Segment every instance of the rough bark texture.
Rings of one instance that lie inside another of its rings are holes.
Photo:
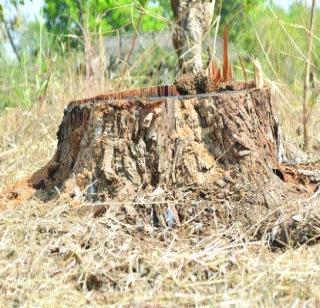
[[[240,166],[244,172],[254,171],[262,177],[271,170],[277,168],[276,124],[272,112],[269,89],[258,89],[253,88],[234,91],[224,91],[208,94],[189,96],[146,97],[111,100],[104,96],[88,100],[71,103],[65,111],[63,120],[58,133],[58,148],[54,157],[47,167],[33,177],[34,187],[49,190],[56,187],[71,194],[84,194],[88,200],[105,200],[109,198],[126,199],[130,196],[134,197],[139,191],[160,186],[165,190],[192,185],[210,187],[220,176],[218,171],[220,167]],[[173,86],[168,92],[177,92]],[[145,96],[153,94],[146,91]]]

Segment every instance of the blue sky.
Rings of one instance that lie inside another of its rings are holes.
[[[27,0],[24,6],[25,17],[26,16],[28,20],[31,20],[35,18],[35,17],[39,17],[41,9],[43,5],[44,0],[33,0],[32,2],[28,1]],[[0,1],[1,3],[1,0]]]
[[[287,9],[288,9],[290,5],[294,2],[297,2],[297,0],[278,0],[274,1],[274,2],[283,7]],[[307,0],[308,4],[311,5],[312,1],[313,0]],[[300,1],[302,0],[298,1],[301,2],[303,2],[304,4],[305,0]],[[319,2],[318,5],[319,7]]]
[[[277,3],[276,4],[280,5],[285,8],[288,9],[290,5],[295,1],[291,0],[277,0],[273,2]]]

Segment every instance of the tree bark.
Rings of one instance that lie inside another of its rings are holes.
[[[89,201],[92,196],[101,201],[111,198],[117,199],[134,197],[141,189],[154,189],[159,186],[166,190],[192,185],[206,187],[218,179],[217,164],[227,168],[240,165],[244,173],[251,177],[253,168],[262,182],[272,174],[272,170],[277,168],[277,150],[276,125],[271,106],[269,89],[260,89],[250,88],[246,85],[239,84],[236,91],[223,91],[219,93],[188,96],[179,96],[176,87],[157,87],[148,89],[116,93],[71,103],[65,111],[63,120],[58,133],[58,149],[52,161],[32,179],[34,187],[48,191],[56,187],[70,194],[82,193]]]
[[[84,7],[85,4],[81,3],[81,1],[77,0],[76,1],[79,16],[79,20],[78,25],[82,34],[84,47],[84,52],[86,71],[86,78],[87,84],[88,86],[94,74],[93,61],[94,55],[92,43],[92,39],[90,35],[89,27],[89,23],[88,8]]]
[[[175,19],[175,24],[172,35],[173,43],[179,59],[179,67],[182,73],[193,73],[195,74],[203,70],[202,51],[202,43],[205,36],[209,31],[214,12],[215,1],[213,0],[200,1],[190,0],[171,0],[171,4]]]

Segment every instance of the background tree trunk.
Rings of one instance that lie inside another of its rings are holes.
[[[193,73],[198,73],[203,69],[202,52],[202,43],[205,36],[209,31],[214,12],[215,0],[200,1],[190,0],[171,0],[171,4],[175,19],[176,24],[173,30],[173,43],[179,58],[179,68],[184,73],[192,72]]]
[[[310,25],[308,31],[307,54],[306,58],[305,71],[304,88],[303,101],[303,123],[304,143],[304,147],[307,151],[309,148],[310,139],[308,129],[308,119],[309,117],[308,106],[310,98],[310,72],[312,57],[313,40],[314,34],[314,29],[316,9],[316,0],[313,0],[312,2],[310,20]]]

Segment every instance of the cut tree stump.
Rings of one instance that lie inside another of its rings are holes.
[[[148,225],[161,227],[190,226],[192,234],[203,234],[209,229],[230,230],[229,237],[233,240],[239,236],[246,240],[265,239],[272,247],[295,246],[304,243],[314,244],[320,240],[320,211],[319,207],[320,185],[320,164],[307,162],[296,158],[298,151],[284,143],[273,112],[270,91],[267,87],[257,89],[254,84],[232,83],[217,86],[205,80],[202,76],[191,79],[185,76],[174,85],[156,87],[112,93],[70,103],[66,109],[58,133],[58,144],[56,153],[50,162],[25,182],[19,183],[0,195],[0,208],[9,202],[16,204],[33,197],[45,201],[68,200],[79,207],[79,215],[83,216],[92,213],[95,218],[108,213],[129,224],[133,223],[139,232],[148,232]]]
[[[219,180],[221,167],[228,169],[235,166],[252,177],[252,181],[266,181],[278,167],[277,124],[272,110],[269,88],[257,89],[252,85],[233,83],[210,94],[180,95],[176,86],[164,86],[106,94],[89,99],[71,102],[64,112],[64,116],[58,132],[58,147],[55,155],[48,165],[33,176],[32,181],[34,188],[49,191],[55,187],[76,197],[85,196],[88,200],[127,199],[133,197],[139,192],[160,187],[166,190],[192,185],[207,187]]]

